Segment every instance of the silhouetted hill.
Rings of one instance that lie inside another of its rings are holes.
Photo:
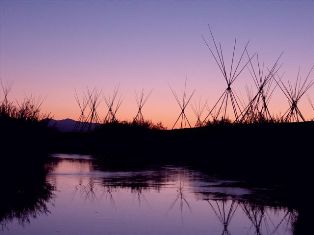
[[[71,132],[86,131],[96,129],[94,128],[98,125],[100,125],[95,123],[89,124],[84,123],[67,118],[67,119],[58,120],[50,119],[48,125],[51,127],[55,127],[58,131],[63,132]]]

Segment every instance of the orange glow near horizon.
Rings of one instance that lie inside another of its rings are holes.
[[[79,118],[80,111],[75,99],[75,90],[80,95],[85,92],[87,88],[95,88],[103,93],[100,99],[101,102],[98,108],[99,115],[102,119],[108,111],[103,97],[111,96],[115,86],[119,85],[119,95],[122,99],[122,104],[117,114],[118,119],[122,121],[132,121],[137,112],[137,107],[135,97],[135,93],[143,89],[146,95],[152,89],[152,93],[142,111],[145,119],[155,123],[162,122],[165,127],[171,128],[180,113],[180,108],[171,92],[170,87],[177,93],[179,99],[181,99],[183,93],[185,80],[187,75],[187,94],[191,94],[194,89],[196,91],[186,110],[187,117],[191,122],[192,127],[195,123],[196,119],[191,107],[199,102],[207,102],[209,109],[213,106],[226,87],[225,82],[214,63],[209,64],[205,59],[202,65],[203,71],[194,71],[186,75],[179,71],[172,75],[165,76],[166,72],[162,70],[150,74],[144,67],[142,71],[138,71],[132,75],[135,81],[136,73],[140,77],[153,77],[153,80],[144,80],[137,84],[133,84],[132,81],[128,81],[126,85],[122,83],[108,84],[101,74],[96,76],[97,85],[95,81],[91,84],[77,77],[77,82],[73,79],[65,79],[62,85],[52,82],[45,85],[46,81],[53,81],[53,77],[62,72],[56,70],[54,74],[49,74],[48,79],[37,83],[28,83],[26,79],[24,81],[8,84],[12,89],[9,97],[12,102],[16,101],[20,102],[30,94],[43,100],[42,113],[50,113],[53,118],[58,120],[63,119],[70,118],[75,120]],[[277,88],[269,104],[271,113],[275,116],[281,116],[289,107],[288,101],[278,87]],[[247,104],[246,86],[251,88],[254,95],[256,91],[252,79],[246,71],[234,84],[234,90],[244,103]],[[314,103],[313,88],[311,88],[307,94],[300,100],[300,109],[308,121],[314,117],[314,112],[308,100],[310,98]],[[292,68],[289,70],[285,70],[284,82],[290,81],[294,82],[296,78],[297,68]],[[308,71],[305,67],[301,72],[303,80]],[[23,74],[15,73],[15,77],[19,77]],[[35,74],[32,76],[44,76],[44,74]],[[208,110],[205,110],[203,117],[207,115]],[[121,74],[120,79],[127,75]],[[310,78],[314,79],[314,72]],[[176,79],[169,79],[175,75]]]
[[[314,61],[314,33],[313,29],[314,15],[314,1],[245,1],[230,3],[226,1],[146,1],[138,0],[133,3],[104,1],[96,1],[92,4],[82,1],[26,2],[12,1],[0,1],[0,79],[13,87],[9,97],[13,102],[22,100],[27,95],[39,96],[44,100],[42,111],[50,114],[56,119],[78,119],[79,109],[74,99],[75,90],[79,93],[86,91],[87,87],[100,89],[104,96],[112,95],[115,86],[119,86],[123,102],[117,116],[119,120],[132,121],[137,111],[135,92],[143,89],[147,91],[154,90],[143,109],[144,118],[155,123],[160,122],[170,129],[180,113],[180,109],[169,88],[170,85],[181,99],[186,77],[188,93],[197,90],[185,113],[194,126],[195,117],[190,105],[198,103],[200,99],[207,102],[211,108],[226,88],[226,84],[214,60],[201,37],[209,38],[209,23],[217,40],[222,46],[227,68],[230,68],[234,37],[238,40],[237,55],[238,57],[246,42],[250,41],[248,49],[250,53],[258,52],[261,62],[265,62],[265,68],[272,65],[282,51],[280,75],[284,73],[283,81],[295,81],[299,65],[303,79]],[[247,104],[246,86],[255,88],[247,69],[234,84],[234,92]],[[288,102],[278,88],[270,103],[271,114],[282,115],[289,107]],[[308,101],[308,97],[314,101],[314,87],[301,99],[300,108],[307,120],[314,117],[314,112]],[[98,110],[102,118],[107,111],[103,96]]]
[[[169,88],[160,91],[159,96],[155,89],[154,92],[148,100],[142,111],[145,120],[151,121],[155,123],[161,122],[167,129],[172,128],[173,125],[180,113],[180,108],[176,102]],[[77,120],[79,116],[79,108],[74,99],[74,94],[72,94],[73,97],[69,96],[64,100],[72,100],[68,102],[48,103],[48,97],[43,105],[43,112],[48,113],[50,112],[53,118],[59,120],[69,118]],[[132,121],[138,110],[135,100],[135,94],[129,94],[122,97],[124,97],[122,105],[117,114],[117,118],[121,121]],[[276,94],[269,104],[269,106],[271,113],[275,117],[279,117],[288,110],[289,106],[287,99],[283,95],[281,91],[277,89]],[[198,96],[197,90],[195,94],[186,110],[186,114],[193,128],[196,121],[196,117],[192,109],[192,105],[196,105],[200,98],[198,97],[202,97],[202,102],[205,102],[204,96]],[[314,116],[314,111],[308,101],[306,95],[300,102],[299,107],[302,113],[307,120],[312,120]],[[98,113],[101,119],[103,119],[108,111],[104,101],[103,98],[99,106]],[[211,97],[207,101],[210,109],[221,94],[217,91],[213,91],[211,93],[215,93],[215,97]],[[203,118],[208,114],[208,110],[206,108],[202,117]],[[62,101],[62,96],[58,98]],[[231,112],[230,108],[228,112]]]

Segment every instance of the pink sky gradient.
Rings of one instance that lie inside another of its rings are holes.
[[[180,111],[170,90],[169,85],[179,93],[183,90],[185,78],[188,77],[188,90],[196,90],[192,104],[201,98],[208,101],[209,106],[213,105],[225,88],[224,80],[203,42],[201,35],[208,37],[207,23],[211,25],[217,39],[222,42],[225,54],[230,56],[232,52],[232,40],[237,37],[240,45],[244,45],[246,41],[250,41],[250,52],[258,52],[265,63],[271,65],[283,50],[284,54],[281,60],[283,64],[281,71],[286,73],[284,79],[295,81],[299,65],[303,74],[307,73],[314,61],[314,1],[251,1],[245,0],[237,1],[131,1],[12,1],[2,0],[0,4],[0,77],[6,84],[12,84],[11,99],[21,100],[27,94],[44,97],[43,111],[50,112],[56,119],[77,118],[79,113],[74,97],[75,90],[84,92],[87,87],[101,89],[106,96],[112,93],[115,86],[120,85],[120,91],[123,101],[118,117],[122,120],[131,120],[136,113],[135,90],[154,90],[143,111],[144,117],[155,122],[162,121],[168,128],[172,125]],[[284,113],[289,106],[279,89],[270,106],[273,114]],[[254,87],[252,80],[246,72],[235,83],[236,90],[241,97],[246,98],[244,84]],[[305,115],[309,118],[314,116],[314,112],[310,107],[306,95],[300,106]],[[186,113],[193,123],[195,118],[189,107]],[[314,87],[308,94],[314,102]],[[105,105],[103,101],[100,108],[105,111]]]

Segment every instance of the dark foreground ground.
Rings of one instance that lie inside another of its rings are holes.
[[[254,176],[273,181],[274,177],[284,181],[288,177],[289,181],[301,174],[304,178],[311,172],[313,153],[313,146],[314,122],[305,123],[291,123],[246,125],[242,124],[234,125],[228,124],[189,129],[171,130],[153,130],[135,126],[127,126],[119,125],[105,126],[91,133],[56,133],[50,144],[50,148],[54,152],[91,153],[118,163],[124,165],[143,163],[173,162],[186,163],[190,165],[198,165],[217,172],[241,176]]]
[[[248,178],[263,182],[295,182],[300,183],[299,178],[304,180],[311,178],[312,170],[314,122],[293,123],[243,124],[221,124],[198,128],[171,130],[163,130],[153,129],[138,125],[122,124],[116,124],[104,125],[91,132],[62,132],[46,127],[45,123],[35,123],[26,125],[18,122],[10,125],[0,125],[0,138],[3,152],[14,153],[85,153],[94,155],[112,162],[121,166],[126,166],[164,162],[186,164],[200,167],[217,174]]]
[[[50,195],[50,186],[45,183],[44,179],[47,169],[42,168],[45,157],[52,153],[62,152],[91,154],[100,161],[105,161],[107,166],[123,168],[140,167],[148,165],[169,164],[177,164],[192,167],[208,174],[240,179],[244,180],[248,185],[270,186],[275,189],[273,193],[274,200],[281,200],[292,208],[296,208],[300,213],[302,225],[296,225],[300,234],[311,228],[313,205],[312,198],[313,174],[313,144],[314,122],[305,123],[287,123],[246,125],[242,124],[236,125],[228,124],[189,129],[173,130],[158,130],[137,126],[116,124],[104,126],[92,132],[81,132],[63,133],[47,128],[43,125],[26,126],[18,123],[13,129],[5,125],[1,125],[1,177],[2,185],[14,195],[5,194],[0,197],[1,201],[12,202],[1,205],[1,211],[8,211],[14,207],[24,210],[34,210],[15,203],[19,201],[14,199],[23,196],[19,188],[23,187],[22,193],[30,193],[28,197],[30,201],[34,192],[40,200],[34,201],[33,205],[39,207]],[[6,175],[13,171],[18,173],[13,178],[15,183],[6,181]],[[25,182],[35,182],[31,184]]]

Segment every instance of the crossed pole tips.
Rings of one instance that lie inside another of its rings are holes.
[[[95,88],[92,90],[88,89],[87,91],[88,97],[90,97],[88,105],[89,107],[89,114],[87,119],[88,121],[88,129],[89,131],[92,127],[92,124],[99,123],[100,123],[100,119],[97,110],[100,103],[100,101],[101,91],[100,91]]]
[[[182,99],[180,99],[173,89],[169,86],[172,93],[176,101],[179,106],[181,111],[178,117],[172,127],[173,130],[179,121],[180,121],[180,128],[192,127],[187,117],[185,112],[187,107],[189,104],[195,92],[195,90],[194,89],[190,95],[187,94],[186,89],[187,82],[185,79],[185,83],[184,90],[182,95]]]
[[[297,74],[297,78],[294,84],[292,84],[289,80],[286,85],[282,80],[281,78],[274,79],[283,93],[287,99],[289,104],[289,107],[282,117],[282,120],[288,122],[299,122],[300,120],[305,121],[306,121],[298,106],[299,103],[301,99],[309,90],[313,85],[314,84],[314,80],[310,79],[311,74],[314,69],[314,64],[310,69],[307,75],[304,80],[301,78],[300,71],[300,67]]]
[[[253,98],[249,93],[249,102],[247,106],[243,110],[236,121],[243,123],[243,122],[248,123],[252,123],[268,121],[274,120],[273,119],[269,109],[269,103],[272,96],[277,86],[277,84],[274,85],[274,79],[280,68],[279,61],[283,54],[282,52],[271,67],[271,69],[267,68],[268,72],[265,71],[265,67],[264,63],[261,64],[258,54],[255,56],[256,60],[250,60],[250,65],[248,68],[250,74],[254,82],[254,84],[257,90]],[[246,51],[247,57],[250,58],[248,51]],[[257,63],[254,67],[253,62]]]
[[[77,104],[78,104],[80,111],[78,122],[76,122],[75,129],[79,129],[80,131],[87,130],[91,130],[94,124],[96,124],[100,122],[100,120],[97,109],[98,109],[100,103],[100,99],[101,91],[97,90],[96,88],[92,89],[87,88],[86,92],[82,94],[81,99],[79,96],[77,92],[75,90],[75,99]]]
[[[144,123],[144,118],[142,112],[143,107],[146,103],[152,92],[152,89],[145,97],[144,89],[142,89],[139,95],[136,91],[135,96],[135,97],[138,108],[137,114],[136,115],[133,120],[134,123],[140,123],[140,124]]]
[[[118,111],[122,103],[122,101],[121,97],[118,97],[119,87],[120,86],[115,87],[113,94],[111,95],[113,96],[104,97],[106,105],[107,105],[108,111],[104,119],[104,123],[113,123],[118,122],[118,119],[116,117]]]
[[[202,120],[203,115],[206,107],[207,107],[207,101],[203,102],[202,103],[202,99],[200,98],[198,103],[195,104],[191,106],[196,118],[195,127],[200,127],[204,126],[204,122]]]
[[[87,106],[88,106],[89,101],[87,96],[85,95],[87,94],[83,94],[82,98],[80,98],[76,90],[75,91],[75,100],[78,105],[80,110],[80,114],[78,120],[75,125],[75,129],[77,129],[81,127],[81,123],[87,122],[86,121],[86,117],[85,115]]]
[[[226,64],[224,55],[221,43],[217,43],[215,38],[210,27],[208,25],[210,34],[209,40],[206,40],[204,36],[202,36],[204,42],[220,71],[224,80],[225,80],[227,86],[218,100],[209,112],[205,118],[203,122],[206,123],[211,115],[215,121],[219,119],[225,120],[227,117],[228,108],[231,102],[232,112],[236,121],[239,119],[239,116],[242,111],[239,101],[239,99],[233,90],[232,87],[235,81],[236,81],[255,55],[250,56],[247,61],[244,61],[244,55],[248,48],[249,42],[246,43],[238,59],[236,59],[237,39],[235,38],[234,42],[232,55],[231,59],[230,68],[228,69]]]

